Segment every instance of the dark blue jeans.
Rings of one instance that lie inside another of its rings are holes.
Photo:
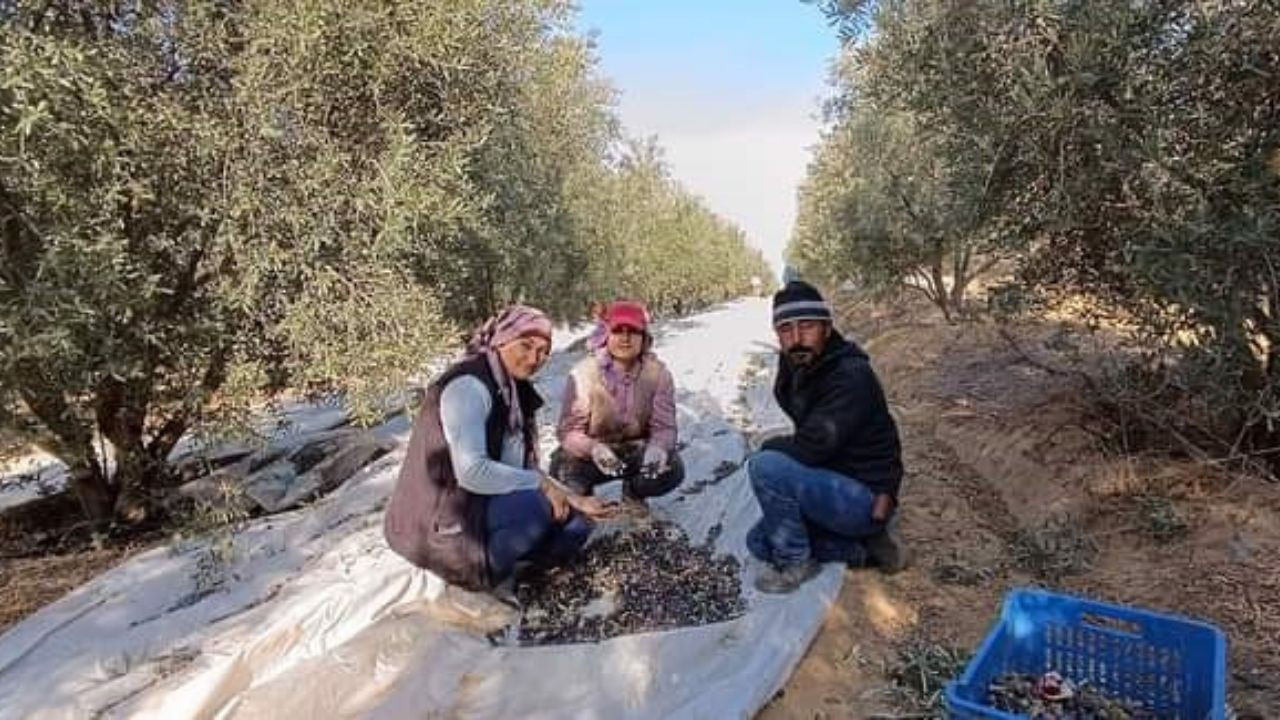
[[[747,535],[748,550],[758,559],[777,564],[790,564],[812,558],[820,562],[845,562],[858,567],[865,562],[865,551],[861,540],[884,529],[885,523],[873,521],[871,517],[874,495],[867,487],[853,479],[830,470],[805,465],[778,451],[765,450],[753,454],[747,461],[748,474],[763,516]]]
[[[575,511],[571,512],[567,521],[562,524],[553,520],[550,502],[540,490],[522,490],[506,494],[489,496],[487,508],[487,551],[491,581],[495,584],[502,582],[514,572],[517,561],[525,560],[544,565],[558,565],[570,559],[585,543],[594,527],[590,520]]]

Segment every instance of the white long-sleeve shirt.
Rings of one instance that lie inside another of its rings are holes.
[[[486,421],[493,405],[493,399],[482,381],[472,375],[461,375],[446,383],[440,397],[440,416],[455,475],[461,487],[476,494],[495,495],[539,487],[540,475],[536,470],[524,468],[525,444],[521,433],[504,432],[500,462],[488,458],[486,443]]]

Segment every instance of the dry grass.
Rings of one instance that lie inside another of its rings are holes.
[[[1020,527],[1010,540],[1010,555],[1016,567],[1042,580],[1057,581],[1066,576],[1080,573],[1088,569],[1090,562],[1099,550],[1097,544],[1077,518],[1066,516],[1056,516],[1035,527]]]
[[[913,637],[898,647],[894,661],[886,668],[885,675],[891,682],[896,704],[914,717],[927,718],[945,718],[944,695],[946,684],[962,672],[969,660],[971,654],[966,650],[935,642],[923,637]]]

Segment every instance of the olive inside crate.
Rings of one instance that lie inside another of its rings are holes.
[[[1162,720],[1226,720],[1226,636],[1219,628],[1199,620],[1032,588],[1015,588],[1005,596],[1000,615],[960,678],[948,684],[945,697],[952,718],[966,719],[993,718],[1011,719],[1021,717],[987,705],[987,689],[992,680],[1009,671],[1037,675],[1053,670],[1075,682],[1087,682],[1116,699],[1140,702]]]

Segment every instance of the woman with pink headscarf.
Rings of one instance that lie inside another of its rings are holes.
[[[592,352],[575,366],[567,382],[557,431],[561,446],[551,455],[551,473],[576,492],[589,496],[597,485],[620,479],[624,507],[630,514],[643,515],[647,512],[646,498],[664,495],[678,486],[684,478],[684,467],[676,450],[677,432],[673,379],[669,370],[652,352],[649,312],[642,302],[620,299],[608,305],[601,316],[598,330],[592,337]]]
[[[562,563],[580,549],[592,531],[592,519],[610,514],[611,507],[595,498],[574,496],[538,469],[535,415],[543,401],[529,380],[544,364],[551,347],[552,324],[542,311],[517,304],[492,317],[475,332],[464,357],[432,381],[416,419],[398,481],[387,508],[384,529],[390,547],[413,564],[433,572],[451,585],[474,591],[490,591],[502,584],[507,590],[519,560],[548,565]]]

